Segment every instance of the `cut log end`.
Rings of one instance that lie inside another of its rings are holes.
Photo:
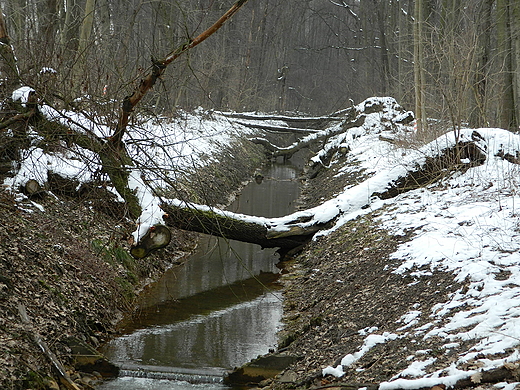
[[[131,255],[135,258],[141,259],[146,257],[156,250],[166,247],[170,243],[171,239],[171,232],[166,226],[162,225],[156,225],[151,227],[148,231],[138,243],[136,246],[132,247],[130,251]]]
[[[45,191],[43,187],[36,180],[32,179],[29,179],[25,184],[22,189],[22,190],[27,196],[31,197],[35,197],[40,196],[45,193]]]

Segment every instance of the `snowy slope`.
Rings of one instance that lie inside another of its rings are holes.
[[[366,335],[364,343],[356,351],[345,351],[338,366],[324,368],[323,373],[342,377],[345,368],[352,364],[375,345],[391,342],[401,337],[412,337],[423,340],[434,337],[443,339],[445,350],[465,345],[455,362],[431,373],[427,369],[434,361],[418,354],[410,357],[408,368],[380,387],[385,389],[400,388],[417,388],[442,383],[449,385],[476,372],[460,369],[464,363],[471,361],[479,368],[488,369],[519,360],[517,346],[520,342],[520,283],[519,166],[516,159],[520,146],[520,136],[501,129],[462,129],[459,140],[475,143],[486,157],[484,164],[451,173],[439,182],[383,200],[373,195],[386,189],[417,166],[455,144],[455,133],[449,132],[421,148],[405,148],[387,140],[413,137],[413,127],[397,124],[403,112],[392,98],[373,98],[359,104],[358,110],[362,111],[370,105],[381,104],[384,110],[368,113],[364,125],[333,135],[314,158],[315,164],[331,149],[341,146],[349,149],[348,162],[342,172],[348,175],[349,169],[364,170],[364,180],[357,184],[348,186],[337,196],[312,209],[301,211],[286,217],[262,220],[274,230],[283,229],[284,224],[299,217],[309,217],[307,224],[335,220],[334,227],[317,235],[326,235],[360,215],[385,208],[377,222],[392,234],[400,235],[405,231],[415,231],[410,240],[402,244],[392,256],[400,263],[392,272],[421,280],[437,270],[451,272],[457,281],[464,282],[464,287],[451,295],[448,301],[439,303],[429,312],[414,310],[403,316],[399,333],[382,332],[377,329],[362,330]],[[130,153],[137,163],[132,169],[132,185],[142,200],[143,211],[135,236],[136,240],[152,225],[163,220],[159,202],[145,181],[155,188],[167,185],[167,181],[212,159],[221,146],[239,135],[252,131],[228,118],[199,111],[173,120],[149,120],[133,128],[126,139]],[[15,170],[15,175],[3,184],[15,190],[28,179],[35,179],[44,184],[49,170],[87,182],[100,167],[97,158],[90,152],[76,148],[61,152],[45,152],[38,146],[39,136],[34,134],[33,144]],[[99,135],[106,135],[107,129],[95,126],[73,113],[59,113],[62,121],[67,115]],[[58,117],[57,113],[47,108],[43,110],[50,117]],[[427,319],[427,324],[417,328],[418,319]],[[337,155],[328,163],[332,165],[338,161]]]
[[[456,282],[465,282],[463,287],[451,295],[448,301],[437,303],[429,313],[414,309],[402,317],[402,326],[397,334],[371,329],[357,351],[346,351],[338,366],[324,368],[323,373],[343,377],[345,368],[351,365],[375,345],[406,337],[421,340],[435,337],[444,339],[443,349],[448,350],[465,345],[459,352],[457,360],[444,368],[427,373],[426,367],[435,362],[434,358],[427,359],[420,353],[409,356],[409,367],[379,386],[383,389],[431,387],[438,384],[453,385],[458,380],[472,376],[480,370],[487,370],[503,366],[506,362],[517,362],[520,357],[516,347],[520,342],[520,231],[518,186],[520,166],[516,164],[516,156],[520,148],[520,136],[501,129],[462,129],[460,136],[461,141],[471,141],[478,132],[477,144],[486,157],[483,165],[471,167],[464,172],[455,172],[442,180],[424,188],[415,189],[385,201],[367,196],[393,181],[413,165],[453,144],[455,140],[454,133],[448,133],[417,151],[400,148],[378,139],[378,128],[351,129],[363,134],[349,142],[352,158],[373,172],[372,177],[354,188],[347,189],[334,200],[346,211],[339,219],[334,229],[361,213],[385,207],[378,220],[380,226],[397,236],[413,229],[413,237],[401,245],[393,255],[400,265],[391,272],[405,276],[412,275],[416,281],[425,280],[437,270],[453,273]],[[356,198],[364,195],[356,187],[367,188],[363,203],[371,206],[365,211],[345,206],[346,201],[351,206]],[[460,368],[469,362],[479,369],[467,370]],[[420,317],[428,319],[419,327],[415,326]],[[503,158],[508,153],[510,162]]]

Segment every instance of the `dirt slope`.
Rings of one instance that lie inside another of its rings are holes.
[[[185,255],[192,250],[196,242],[196,234],[173,230],[172,243],[166,248],[145,259],[137,260],[128,255],[127,237],[136,227],[125,215],[124,207],[97,193],[80,199],[48,193],[41,197],[30,199],[20,194],[12,194],[5,189],[0,189],[0,389],[55,389],[59,380],[51,362],[34,340],[37,334],[69,372],[72,381],[81,388],[88,389],[100,379],[99,371],[87,374],[76,370],[78,361],[76,355],[78,342],[84,347],[96,348],[116,332],[116,325],[123,315],[133,310],[136,296],[143,286],[155,279],[167,269],[182,262]],[[252,179],[254,171],[264,162],[264,156],[259,147],[238,142],[221,152],[220,159],[197,174],[196,181],[192,188],[188,182],[181,183],[185,196],[199,199],[210,193],[209,204],[228,202],[230,193],[238,188],[245,180]],[[20,315],[25,307],[30,323],[24,323]]]

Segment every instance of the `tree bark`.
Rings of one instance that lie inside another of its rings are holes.
[[[287,127],[279,126],[273,126],[261,124],[243,122],[237,121],[236,123],[246,127],[254,128],[255,129],[259,129],[271,132],[284,133],[294,133],[305,134],[318,132],[319,130],[300,128]]]
[[[511,60],[512,69],[513,99],[514,103],[513,106],[515,122],[515,131],[519,131],[520,121],[520,74],[519,76],[520,68],[520,5],[518,1],[510,3],[511,10],[510,11],[510,22],[512,59]]]
[[[305,243],[318,231],[325,227],[317,225],[308,228],[300,227],[296,221],[287,224],[286,232],[270,230],[271,222],[266,218],[245,216],[228,212],[223,212],[217,209],[211,209],[206,206],[176,203],[166,203],[161,206],[166,213],[163,219],[168,226],[212,235],[234,240],[257,244],[264,248],[280,248],[288,250],[298,247]]]
[[[2,10],[0,6],[0,58],[2,59],[0,62],[0,77],[2,81],[0,84],[0,90],[3,95],[9,95],[14,89],[20,85],[20,78],[15,56],[11,44]]]
[[[345,119],[339,116],[306,117],[293,117],[282,115],[256,115],[240,113],[224,113],[219,113],[226,117],[240,119],[262,121],[266,121],[273,120],[286,122],[290,127],[294,127],[298,126],[299,129],[323,129],[331,122],[341,121]]]
[[[78,47],[72,70],[72,75],[74,88],[80,88],[81,84],[87,82],[84,77],[84,71],[86,66],[88,66],[87,61],[87,53],[94,22],[94,9],[96,0],[87,0],[85,4],[85,9],[83,19],[79,33]]]
[[[509,16],[511,11],[509,3],[505,0],[497,0],[496,10],[497,16],[497,40],[498,52],[501,68],[500,74],[501,78],[500,89],[500,118],[499,126],[505,129],[516,130],[516,122],[514,105],[513,82],[512,53],[511,49],[512,41],[510,31],[510,18]]]
[[[424,21],[424,5],[422,0],[416,0],[415,4],[414,17],[415,17],[413,38],[414,44],[414,59],[415,103],[415,112],[417,120],[417,130],[420,132],[427,129],[427,119],[425,103],[425,97],[426,87],[424,62],[423,58],[424,54],[424,35],[423,31]]]
[[[491,48],[491,32],[492,22],[491,17],[494,0],[486,0],[481,2],[477,20],[478,30],[476,53],[476,62],[474,66],[473,77],[473,93],[470,97],[471,104],[469,121],[471,127],[477,128],[487,126],[488,121],[486,113],[487,97],[487,78],[488,74]]]

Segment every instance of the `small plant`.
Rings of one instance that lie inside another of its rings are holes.
[[[102,240],[94,239],[91,244],[92,248],[96,254],[98,256],[111,265],[116,267],[121,264],[127,272],[127,276],[131,282],[135,282],[137,280],[137,276],[135,274],[137,267],[134,257],[133,259],[126,250],[112,242],[103,243]]]

